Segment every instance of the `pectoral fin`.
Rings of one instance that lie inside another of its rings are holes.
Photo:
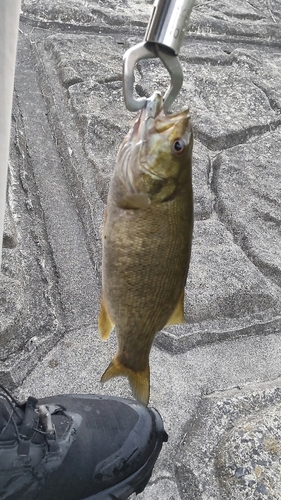
[[[104,298],[102,293],[100,312],[98,323],[98,327],[101,339],[104,341],[108,338],[114,326],[114,324],[109,315],[105,302]]]
[[[125,366],[121,363],[117,361],[115,356],[104,373],[101,378],[101,382],[104,383],[110,379],[116,377],[120,376],[124,376],[128,378],[134,397],[143,405],[147,406],[149,400],[150,388],[150,374],[149,365],[145,370],[137,372]]]
[[[183,289],[180,296],[179,300],[173,313],[169,319],[166,325],[167,326],[175,324],[180,324],[185,323],[184,312],[184,289]]]
[[[143,209],[143,210],[147,209],[150,204],[150,200],[149,196],[145,193],[126,193],[122,198],[118,204],[119,207],[125,209]]]

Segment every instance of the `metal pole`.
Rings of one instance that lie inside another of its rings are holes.
[[[191,13],[192,8],[196,0],[155,0],[152,13],[149,22],[145,36],[145,41],[160,44],[172,50],[176,56],[179,52],[182,44],[185,29]]]
[[[6,194],[7,176],[7,169],[9,149],[11,118],[12,103],[14,79],[16,52],[20,7],[20,0],[0,0],[0,92],[0,269],[1,267],[1,262],[3,235],[4,215]]]

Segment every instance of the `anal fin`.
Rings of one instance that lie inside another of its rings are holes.
[[[171,316],[166,324],[166,326],[185,323],[184,312],[184,289],[183,289],[177,304]]]
[[[102,293],[101,302],[100,313],[98,323],[98,327],[101,339],[104,341],[108,338],[114,326],[114,322],[111,319],[106,306],[103,294]]]

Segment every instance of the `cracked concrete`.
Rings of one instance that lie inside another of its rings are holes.
[[[185,297],[186,324],[167,328],[157,334],[151,354],[151,402],[162,414],[169,439],[158,459],[151,480],[139,499],[188,500],[268,500],[281,498],[280,467],[280,422],[281,328],[280,175],[281,83],[280,0],[261,1],[197,0],[180,55],[185,83],[172,109],[190,108],[195,136],[193,171],[195,222],[192,256]],[[108,186],[118,148],[134,115],[125,109],[122,93],[122,55],[127,48],[142,40],[152,6],[152,0],[106,2],[93,0],[23,0],[18,47],[0,295],[0,380],[21,398],[71,392],[92,392],[127,396],[131,395],[126,379],[114,379],[102,388],[99,379],[116,349],[114,333],[105,345],[100,342],[97,332],[101,278],[101,234]],[[136,67],[136,93],[149,96],[153,90],[167,90],[169,76],[158,60],[145,60]]]

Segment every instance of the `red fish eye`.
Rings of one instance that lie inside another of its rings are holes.
[[[175,140],[172,146],[172,150],[175,154],[179,156],[183,154],[185,150],[186,144],[185,140],[181,138]]]

